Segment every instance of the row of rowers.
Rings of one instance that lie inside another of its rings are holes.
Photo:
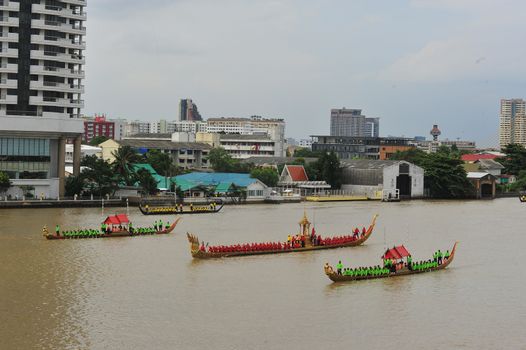
[[[368,267],[348,268],[344,268],[340,260],[336,266],[337,274],[351,276],[371,276],[386,275],[390,273],[395,273],[404,269],[407,269],[413,271],[423,271],[439,267],[441,264],[446,263],[450,256],[449,249],[444,253],[439,250],[433,254],[433,259],[415,262],[412,261],[412,256],[407,251],[404,246],[390,248],[383,257],[383,268],[380,265]],[[393,257],[391,253],[392,251],[401,252],[407,252],[407,254],[403,254]],[[402,257],[406,257],[406,262],[403,261]],[[327,262],[326,269],[329,266]]]
[[[308,245],[313,246],[321,246],[342,245],[353,242],[366,234],[365,226],[361,231],[357,228],[355,229],[353,235],[349,235],[323,238],[321,235],[317,235],[313,229],[311,235],[289,235],[286,242],[274,242],[252,243],[237,244],[233,245],[209,246],[202,243],[200,247],[200,251],[215,253],[255,252],[256,251],[274,251],[294,249],[304,248]]]

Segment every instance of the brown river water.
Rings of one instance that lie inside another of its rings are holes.
[[[226,206],[219,214],[185,215],[171,235],[101,239],[47,241],[41,237],[42,224],[52,227],[58,222],[62,228],[99,227],[102,211],[95,208],[0,210],[0,349],[357,349],[526,349],[524,326],[526,322],[526,253],[526,206],[514,198],[489,201],[416,201],[397,203],[360,202],[346,203]],[[348,232],[354,227],[368,225],[375,213],[380,214],[375,232],[364,246],[312,252],[203,261],[192,260],[185,234],[188,230],[211,244],[284,240],[289,233],[296,232],[304,207],[318,234],[327,235]],[[337,284],[332,283],[323,273],[324,262],[335,264],[339,258],[348,266],[378,265],[385,246],[404,244],[417,260],[429,258],[436,249],[450,250],[456,240],[460,242],[454,262],[447,270],[413,276]],[[171,216],[144,216],[135,208],[129,208],[135,226],[147,225],[157,219],[173,221]],[[110,208],[104,214],[114,214],[118,209]]]

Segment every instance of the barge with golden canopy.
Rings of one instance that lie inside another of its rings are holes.
[[[199,240],[197,236],[187,233],[188,240],[190,244],[190,251],[193,258],[200,259],[207,259],[255,255],[287,253],[339,248],[344,247],[351,247],[363,244],[372,235],[378,214],[374,216],[370,225],[366,230],[364,226],[361,234],[356,228],[354,234],[332,237],[322,237],[316,234],[314,228],[310,231],[311,224],[305,213],[302,219],[299,223],[300,229],[299,234],[288,237],[286,242],[249,243],[223,246],[210,247]]]

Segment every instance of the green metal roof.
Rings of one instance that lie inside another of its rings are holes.
[[[215,192],[225,193],[230,191],[232,186],[233,186],[233,183],[227,182],[222,182],[217,185],[215,189]]]

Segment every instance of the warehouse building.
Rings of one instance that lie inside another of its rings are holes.
[[[342,161],[342,190],[375,198],[378,192],[382,192],[384,198],[392,198],[400,196],[402,198],[418,198],[424,196],[424,170],[414,164],[404,161],[378,160],[350,160]]]

